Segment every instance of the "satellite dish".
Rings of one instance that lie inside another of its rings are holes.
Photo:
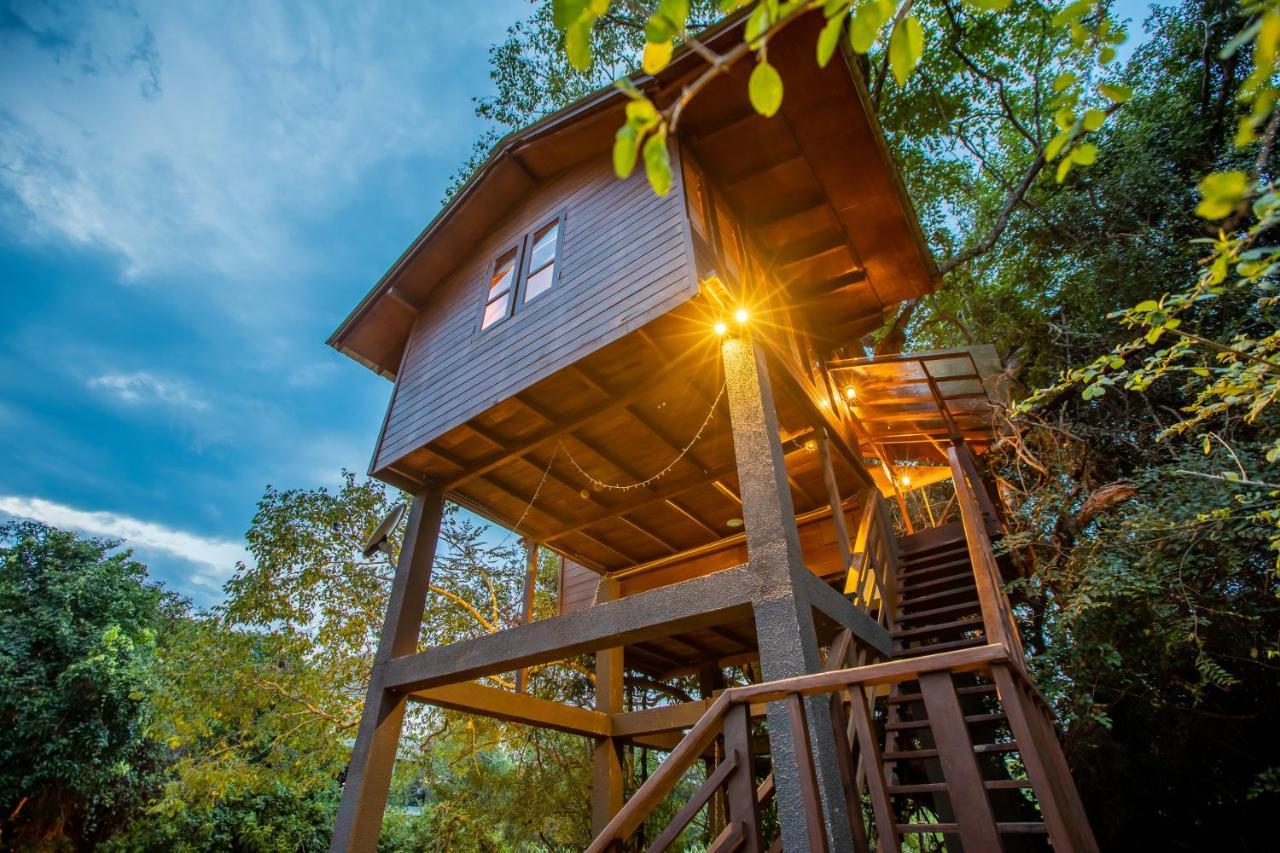
[[[406,508],[403,503],[395,506],[383,519],[365,542],[362,551],[364,558],[371,558],[378,551],[382,551],[391,558],[392,554],[389,537],[398,524]]]

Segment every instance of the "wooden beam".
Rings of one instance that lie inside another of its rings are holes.
[[[695,356],[705,354],[701,348],[694,347],[687,350],[655,373],[649,382],[635,387],[625,394],[605,400],[562,422],[553,424],[546,430],[516,443],[482,461],[443,484],[442,489],[447,492],[501,466],[511,459],[567,435],[599,416],[635,401],[650,391],[663,379],[682,367]]]
[[[612,718],[612,730],[615,737],[631,737],[685,730],[695,725],[712,705],[712,700],[696,700],[690,702],[616,714]]]
[[[591,821],[593,834],[600,832],[621,808],[624,800],[624,774],[621,744],[614,739],[610,730],[610,736],[597,739],[593,751],[593,764],[591,799]],[[610,717],[624,710],[624,662],[622,646],[597,650],[595,657],[595,702],[597,712]],[[618,580],[606,577],[599,582],[597,598],[600,602],[616,601],[621,590]]]
[[[610,716],[600,711],[582,708],[468,682],[442,686],[408,693],[407,698],[414,701],[491,718],[506,722],[535,726],[588,737],[608,737],[611,732]]]
[[[849,629],[860,641],[876,650],[882,656],[888,658],[893,652],[892,637],[888,631],[869,616],[866,611],[855,607],[842,595],[812,573],[806,573],[808,579],[803,582],[807,586],[806,595],[812,605],[841,627]]]
[[[736,568],[600,604],[591,608],[390,660],[386,668],[386,687],[406,692],[467,680],[684,631],[695,630],[714,624],[744,620],[750,616],[752,588],[745,566]]]

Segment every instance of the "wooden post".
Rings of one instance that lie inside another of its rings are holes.
[[[936,671],[921,674],[918,679],[931,729],[937,747],[951,805],[965,850],[1000,851],[1001,845],[990,803],[975,755],[974,748],[950,672]]]
[[[593,769],[591,799],[591,823],[593,837],[600,834],[623,805],[623,773],[621,744],[613,738],[597,739],[593,754]],[[596,652],[595,676],[596,709],[602,713],[614,714],[623,712],[624,649],[621,645]],[[601,577],[597,591],[596,604],[614,600],[618,597],[620,585],[616,579]]]
[[[811,604],[807,596],[809,573],[803,562],[765,354],[748,334],[723,340],[722,353],[748,550],[748,569],[753,587],[753,606],[763,679],[772,680],[821,671],[821,663]],[[808,739],[796,739],[792,710],[785,701],[767,705],[768,727],[783,845],[790,850],[823,849],[850,850],[853,846],[828,702],[823,696],[804,699]],[[806,796],[819,796],[826,838],[811,837]],[[806,787],[804,769],[811,758],[816,784]]]
[[[414,497],[393,581],[352,755],[348,765],[330,851],[376,851],[407,699],[403,693],[389,691],[383,687],[383,675],[389,660],[416,652],[444,505],[439,493],[425,492]]]
[[[705,701],[712,701],[717,693],[726,687],[722,669],[714,663],[707,663],[698,673],[699,697]],[[717,790],[709,802],[705,819],[710,834],[713,838],[724,829],[727,821],[725,796],[723,791]],[[704,759],[705,770],[708,777],[714,772],[719,763],[724,760],[727,749],[722,750],[718,741],[713,748],[713,756]]]
[[[729,819],[744,826],[745,839],[741,849],[747,853],[759,853],[764,849],[763,845],[759,812],[754,781],[750,731],[750,704],[742,703],[731,707],[726,714],[724,724],[724,743],[726,756],[736,754],[737,766],[727,781],[725,797],[729,813]],[[722,831],[724,825],[713,825],[712,830],[713,837]]]
[[[527,550],[526,561],[526,577],[523,602],[522,623],[527,625],[532,621],[538,568],[539,552],[539,546],[533,539],[525,538],[523,542]],[[527,674],[526,669],[522,668],[517,672],[516,683],[516,693],[524,693]]]

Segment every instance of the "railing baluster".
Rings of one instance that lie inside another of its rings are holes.
[[[759,853],[763,847],[760,820],[754,781],[750,734],[750,704],[743,703],[732,706],[726,713],[724,725],[724,742],[726,756],[732,754],[739,756],[742,760],[728,778],[726,788],[726,801],[730,823],[739,825],[743,832],[742,849],[751,853]]]
[[[825,826],[823,820],[816,768],[814,763],[812,749],[808,734],[807,719],[803,698],[798,693],[789,693],[785,700],[788,707],[788,718],[799,771],[799,782],[804,806],[806,826],[811,850],[824,853],[828,850]]]
[[[865,692],[861,685],[854,685],[848,691],[850,713],[855,743],[858,749],[865,777],[878,836],[876,849],[881,853],[897,853],[899,848],[894,814],[888,791],[881,754],[868,707]]]

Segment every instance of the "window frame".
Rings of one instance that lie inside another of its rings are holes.
[[[483,287],[476,324],[478,332],[483,333],[499,326],[514,315],[520,281],[520,273],[524,260],[524,240],[516,240],[503,247],[500,251],[496,252],[486,266],[482,282]],[[512,280],[508,289],[508,305],[502,316],[485,326],[484,318],[491,301],[489,296],[492,283],[499,261],[509,254],[514,254],[512,269]]]
[[[567,215],[566,210],[562,209],[538,221],[536,225],[511,240],[492,256],[485,268],[479,309],[475,326],[475,334],[480,335],[500,326],[522,310],[541,301],[558,290],[561,278],[562,253]],[[535,235],[553,225],[557,226],[557,234],[551,262],[553,269],[551,284],[543,291],[526,301],[526,293]],[[514,251],[515,255],[509,305],[503,316],[486,326],[484,322],[485,313],[490,303],[489,292],[498,261]]]
[[[520,262],[519,291],[519,306],[523,307],[557,290],[561,272],[561,250],[563,242],[565,217],[563,211],[558,211],[529,230],[523,237],[524,250]],[[535,247],[536,235],[552,226],[556,227],[556,237],[550,262],[553,268],[551,282],[543,292],[527,299],[527,286]],[[520,308],[513,307],[513,313]]]

